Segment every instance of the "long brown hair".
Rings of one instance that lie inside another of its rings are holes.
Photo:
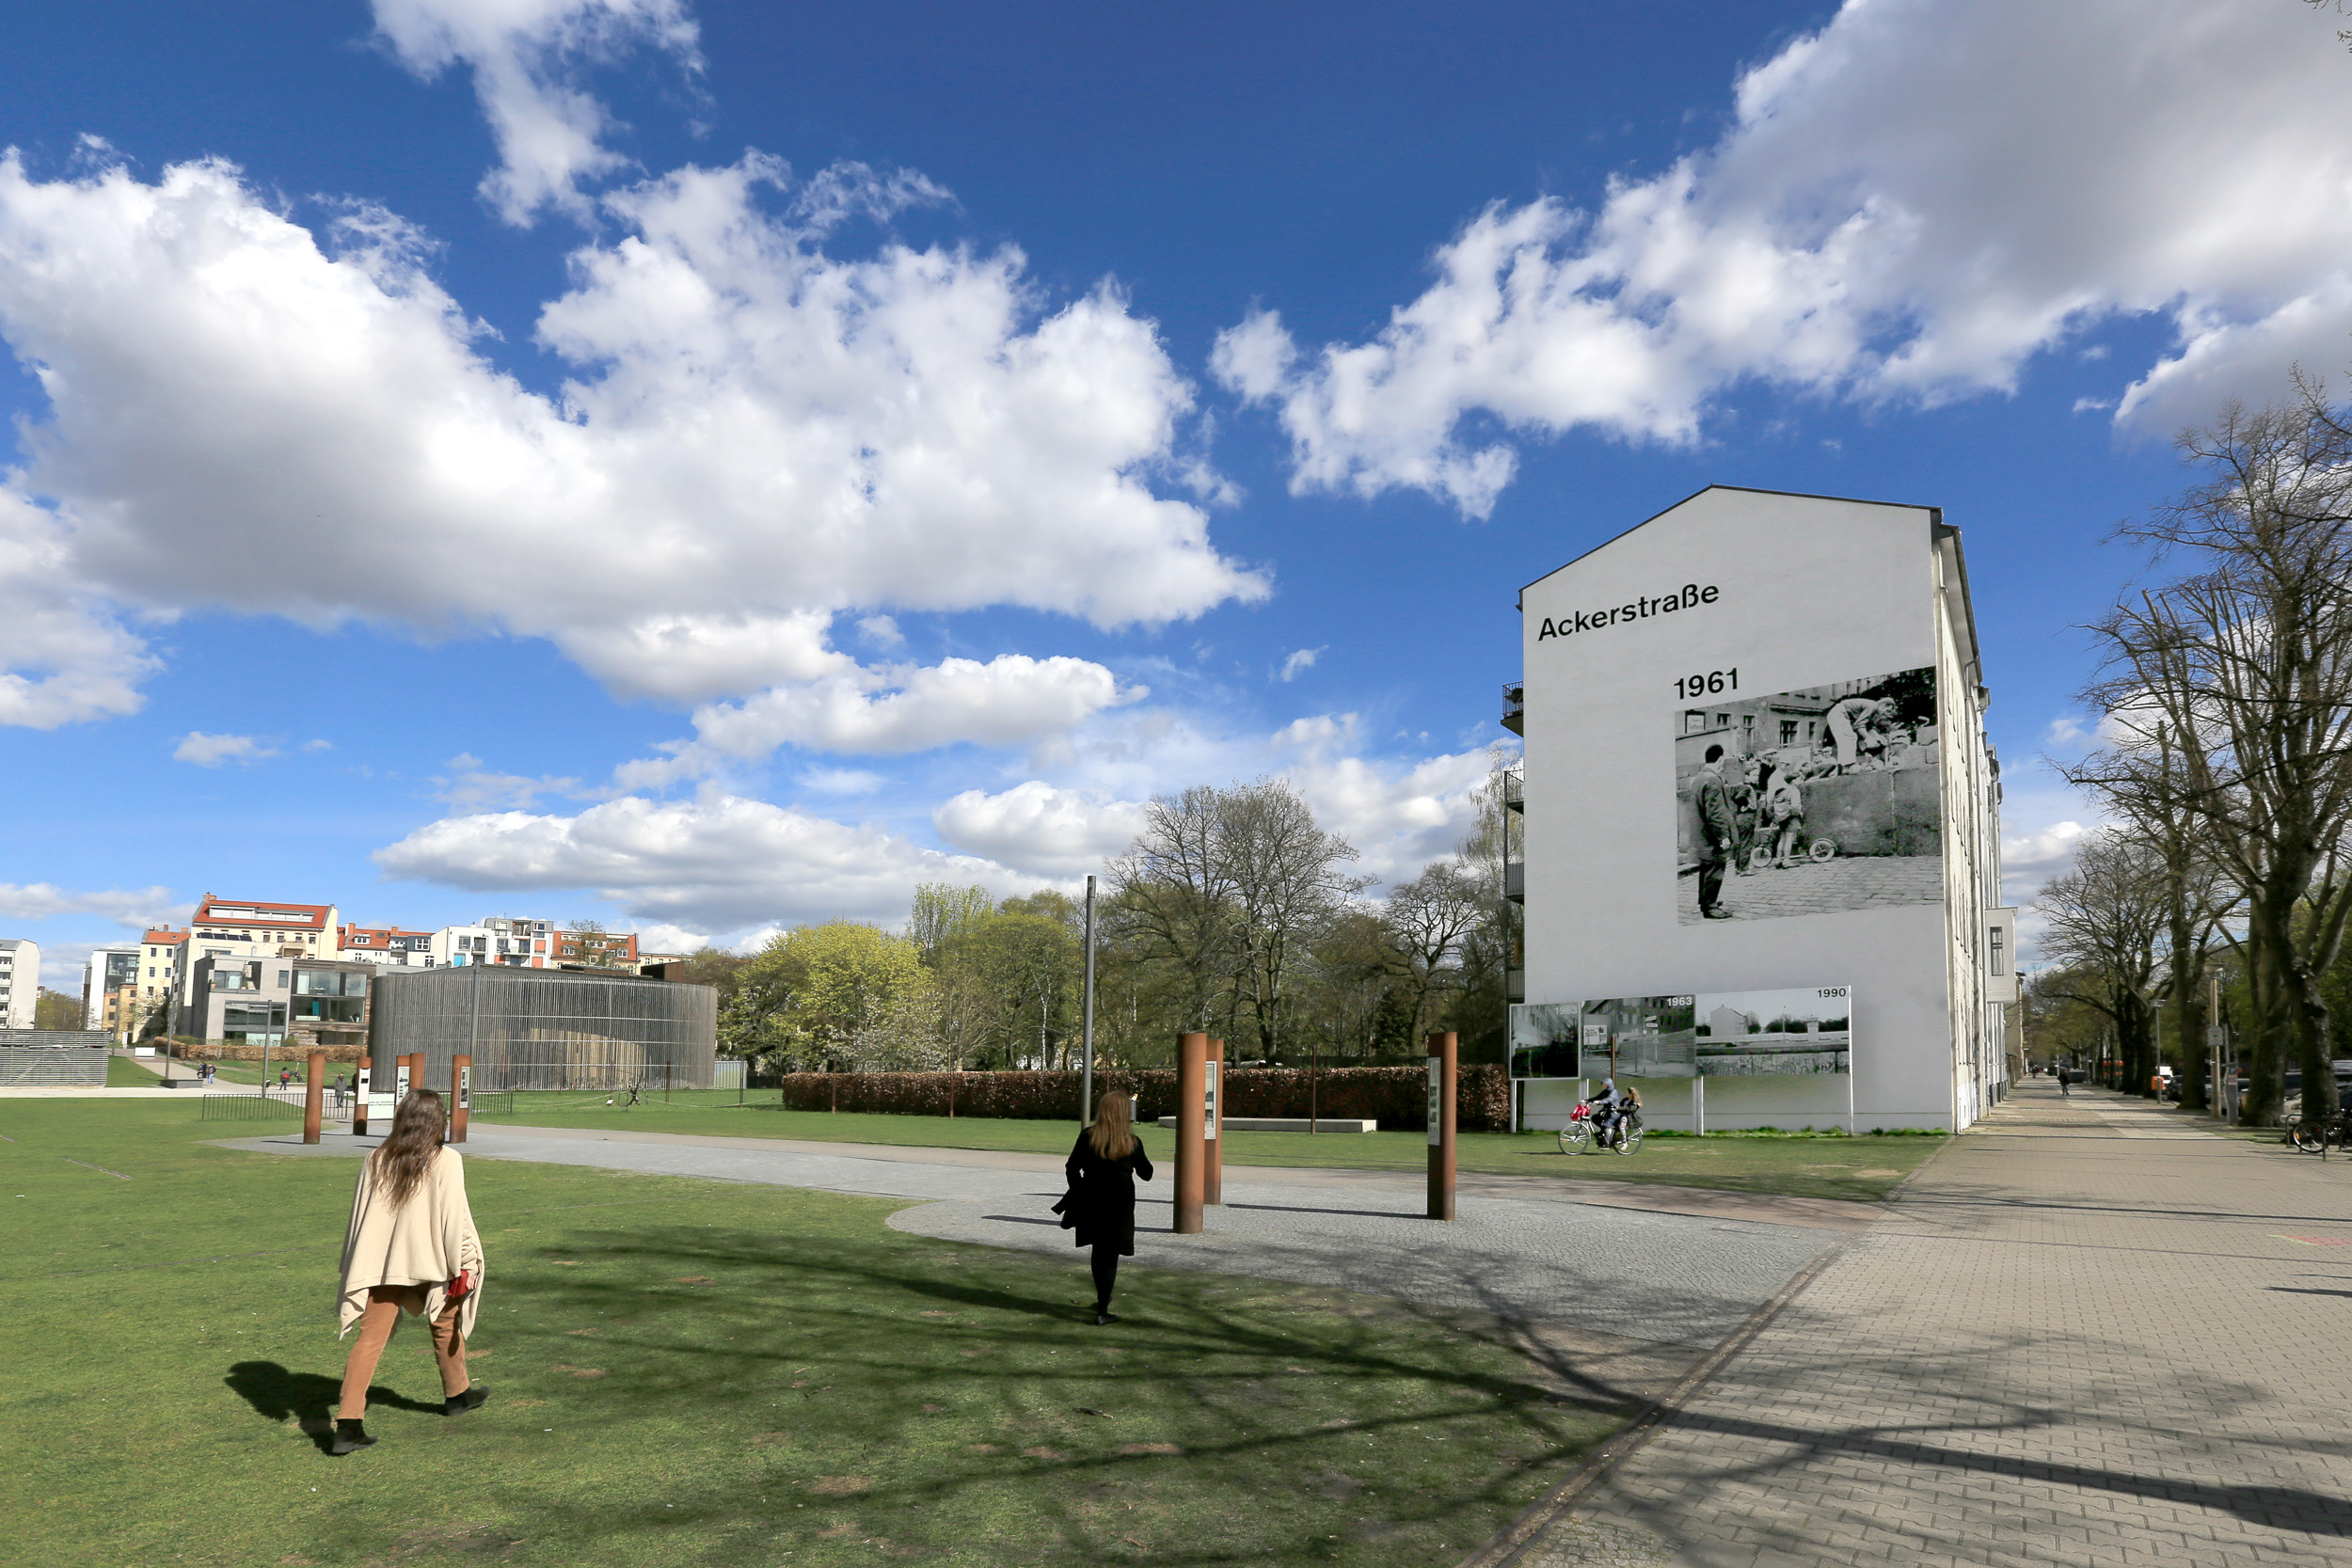
[[[1110,1090],[1099,1097],[1096,1118],[1088,1133],[1089,1141],[1097,1154],[1111,1160],[1124,1159],[1135,1150],[1137,1141],[1132,1130],[1130,1097],[1123,1091]]]
[[[443,1097],[431,1089],[414,1089],[402,1101],[396,1110],[390,1133],[371,1156],[372,1169],[383,1184],[385,1199],[395,1208],[405,1203],[420,1186],[443,1143],[447,1112]]]

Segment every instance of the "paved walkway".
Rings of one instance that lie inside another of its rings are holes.
[[[1555,1325],[1622,1339],[1704,1349],[1720,1340],[1845,1230],[1714,1214],[1655,1212],[1579,1201],[1544,1179],[1487,1179],[1508,1196],[1479,1196],[1460,1183],[1456,1222],[1439,1225],[1425,1218],[1425,1177],[1405,1173],[1228,1167],[1223,1206],[1209,1210],[1207,1235],[1170,1234],[1167,1172],[1141,1192],[1137,1263],[1256,1275],[1383,1294],[1438,1310],[1470,1310],[1523,1325]],[[464,1150],[471,1158],[514,1159],[931,1200],[891,1215],[890,1225],[910,1233],[1041,1252],[1081,1261],[1050,1209],[1064,1188],[1060,1159],[1025,1153],[474,1124]],[[220,1140],[224,1147],[295,1156],[348,1158],[379,1141],[335,1134],[313,1147],[288,1132]],[[1804,1213],[1869,1208],[1815,1203]]]
[[[2145,1101],[2033,1081],[1915,1177],[1884,1220],[1858,1238],[1667,1426],[1518,1560],[1527,1568],[1616,1565],[2208,1564],[2352,1563],[2352,1164],[2211,1134]]]

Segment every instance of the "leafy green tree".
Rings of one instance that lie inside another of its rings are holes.
[[[859,922],[836,921],[780,932],[746,966],[722,1023],[722,1037],[732,1053],[755,1055],[798,1069],[850,1070],[870,1067],[882,1055],[904,1051],[905,1020],[894,1011],[928,980],[916,943]]]

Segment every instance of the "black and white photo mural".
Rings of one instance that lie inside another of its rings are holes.
[[[1936,902],[1944,896],[1934,669],[1925,667],[1767,695],[1747,695],[1737,668],[1692,673],[1676,680],[1675,771],[1678,820],[1677,923],[1766,919]]]
[[[1519,1079],[1746,1077],[1851,1071],[1852,990],[1841,985],[1595,1000],[1579,1003],[1518,1005],[1511,1007],[1511,1074]]]

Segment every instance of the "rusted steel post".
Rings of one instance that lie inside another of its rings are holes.
[[[1203,1204],[1221,1206],[1221,1124],[1224,1113],[1223,1071],[1226,1043],[1221,1039],[1210,1039],[1207,1044],[1205,1073],[1203,1193]]]
[[[1204,1133],[1207,1037],[1203,1033],[1184,1033],[1178,1039],[1177,1116],[1173,1231],[1178,1234],[1197,1234],[1202,1230]]]
[[[466,1054],[457,1054],[453,1061],[450,1144],[464,1144],[467,1140],[467,1132],[469,1117],[470,1073],[471,1057]]]
[[[306,1101],[303,1140],[304,1144],[318,1144],[321,1140],[325,1086],[325,1053],[313,1051],[309,1054],[306,1080]]]
[[[1431,1034],[1428,1037],[1428,1217],[1450,1222],[1455,1218],[1457,1036],[1451,1032]]]

